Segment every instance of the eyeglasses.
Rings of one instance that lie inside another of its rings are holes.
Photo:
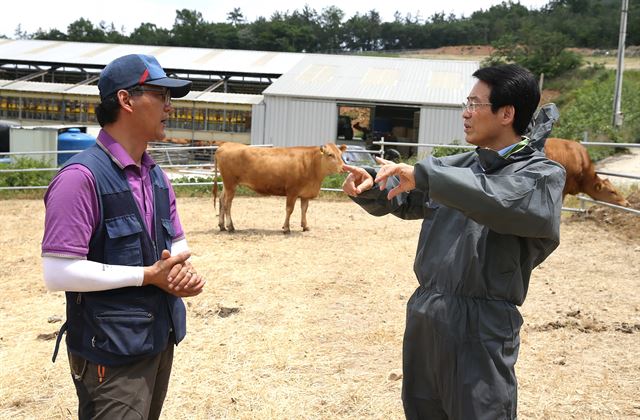
[[[164,89],[160,88],[156,89],[147,87],[142,87],[138,86],[128,90],[131,94],[138,93],[142,93],[146,92],[158,95],[160,95],[165,105],[171,105],[171,93],[169,89]]]
[[[481,106],[492,105],[492,103],[476,103],[468,101],[466,103],[462,103],[462,108],[463,112],[466,111],[472,113],[473,113]]]

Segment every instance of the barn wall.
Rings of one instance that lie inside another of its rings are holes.
[[[265,108],[265,124],[263,144],[271,144],[278,146],[319,145],[335,141],[337,130],[337,104],[332,101],[318,101],[297,99],[288,97],[282,97],[264,96]]]
[[[271,144],[275,146],[320,145],[330,141],[335,141],[337,130],[337,104],[332,101],[323,101],[274,96],[265,96],[262,111],[257,111],[259,106],[254,106],[254,116],[252,120],[252,144]],[[420,127],[418,135],[418,143],[425,143],[449,144],[456,140],[460,144],[464,144],[464,136],[462,114],[459,107],[443,107],[423,106],[420,111]]]
[[[466,144],[464,140],[464,133],[461,107],[440,108],[425,106],[420,109],[420,127],[418,139],[418,143],[445,144],[451,144],[455,141],[462,145]],[[423,153],[430,149],[426,147],[419,147],[419,153]]]
[[[250,143],[253,145],[260,145],[265,144],[264,140],[265,136],[264,134],[265,130],[265,105],[264,100],[258,104],[252,106],[251,131],[251,139]]]

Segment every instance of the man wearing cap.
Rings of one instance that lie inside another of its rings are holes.
[[[53,357],[54,362],[61,338],[65,331],[70,366],[79,401],[78,414],[80,419],[157,419],[161,411],[171,371],[174,348],[186,335],[186,310],[181,298],[195,296],[203,290],[205,280],[197,274],[189,261],[190,254],[176,208],[175,194],[167,177],[146,152],[147,142],[165,138],[165,125],[171,111],[171,97],[184,97],[190,90],[191,81],[169,78],[154,57],[134,54],[117,58],[105,67],[98,82],[101,102],[95,110],[101,129],[95,145],[70,159],[52,181],[45,195],[46,216],[42,250],[44,281],[49,291],[66,291],[67,319],[60,331]]]

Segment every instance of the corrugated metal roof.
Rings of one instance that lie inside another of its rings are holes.
[[[411,104],[422,105],[458,105],[463,101],[475,82],[471,74],[480,67],[478,61],[438,60],[318,55],[307,55],[301,62],[271,84],[262,94],[266,95],[300,97],[337,100],[337,101]]]
[[[93,95],[98,96],[98,90],[97,86],[85,85],[77,86],[70,84],[40,82],[24,81],[4,80],[0,80],[0,90],[8,90],[20,92],[47,93],[61,93],[80,95]]]
[[[236,50],[136,45],[34,40],[22,40],[0,39],[0,61],[17,62],[64,63],[89,66],[104,66],[116,58],[128,54],[148,54],[156,57],[163,68],[178,72],[211,72],[267,74],[278,75],[285,73],[305,57],[305,54],[295,53]]]
[[[471,75],[479,66],[478,61],[436,60],[294,53],[135,45],[33,40],[0,39],[0,62],[13,63],[48,63],[60,65],[101,68],[117,57],[127,54],[138,53],[154,55],[166,70],[177,73],[232,73],[248,75],[282,75],[262,93],[269,95],[301,97],[352,102],[392,103],[418,105],[458,105],[466,96],[475,82]],[[68,93],[93,94],[92,86],[76,86]],[[248,103],[255,103],[253,95],[246,95],[251,97]],[[198,99],[205,100],[208,94],[204,94]]]
[[[205,102],[224,104],[226,103],[231,104],[247,104],[252,105],[259,104],[263,99],[263,95],[242,94],[211,92],[203,93],[199,91],[192,91],[186,97],[175,99],[175,101],[179,101],[184,100],[188,101]]]
[[[80,85],[78,86],[70,84],[23,81],[0,80],[0,90],[21,92],[44,93],[95,96],[97,101],[99,94],[97,86],[89,85]],[[189,101],[204,102],[224,104],[243,104],[252,105],[260,103],[264,99],[262,95],[241,94],[210,92],[192,91],[185,97],[176,99],[173,101]]]

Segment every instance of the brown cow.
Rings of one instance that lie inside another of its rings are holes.
[[[284,233],[290,233],[290,217],[295,205],[296,198],[300,197],[301,205],[301,225],[304,232],[309,230],[306,217],[309,200],[318,196],[323,179],[328,175],[342,171],[342,153],[346,148],[345,144],[339,147],[332,143],[328,143],[323,146],[265,148],[251,147],[241,144],[228,142],[221,145],[215,153],[216,167],[216,175],[219,168],[224,188],[220,196],[219,227],[221,231],[227,230],[232,233],[235,229],[231,217],[231,206],[237,185],[245,185],[261,195],[286,196],[286,217],[282,228]],[[214,183],[213,193],[215,202],[217,194],[217,183]],[[228,220],[225,227],[225,215]]]
[[[544,149],[545,154],[548,158],[561,164],[566,169],[566,182],[563,191],[563,198],[568,194],[576,194],[583,192],[597,200],[619,205],[624,206],[629,206],[629,202],[617,191],[608,179],[602,179],[596,174],[594,165],[589,156],[585,147],[576,141],[557,138],[547,138]]]

